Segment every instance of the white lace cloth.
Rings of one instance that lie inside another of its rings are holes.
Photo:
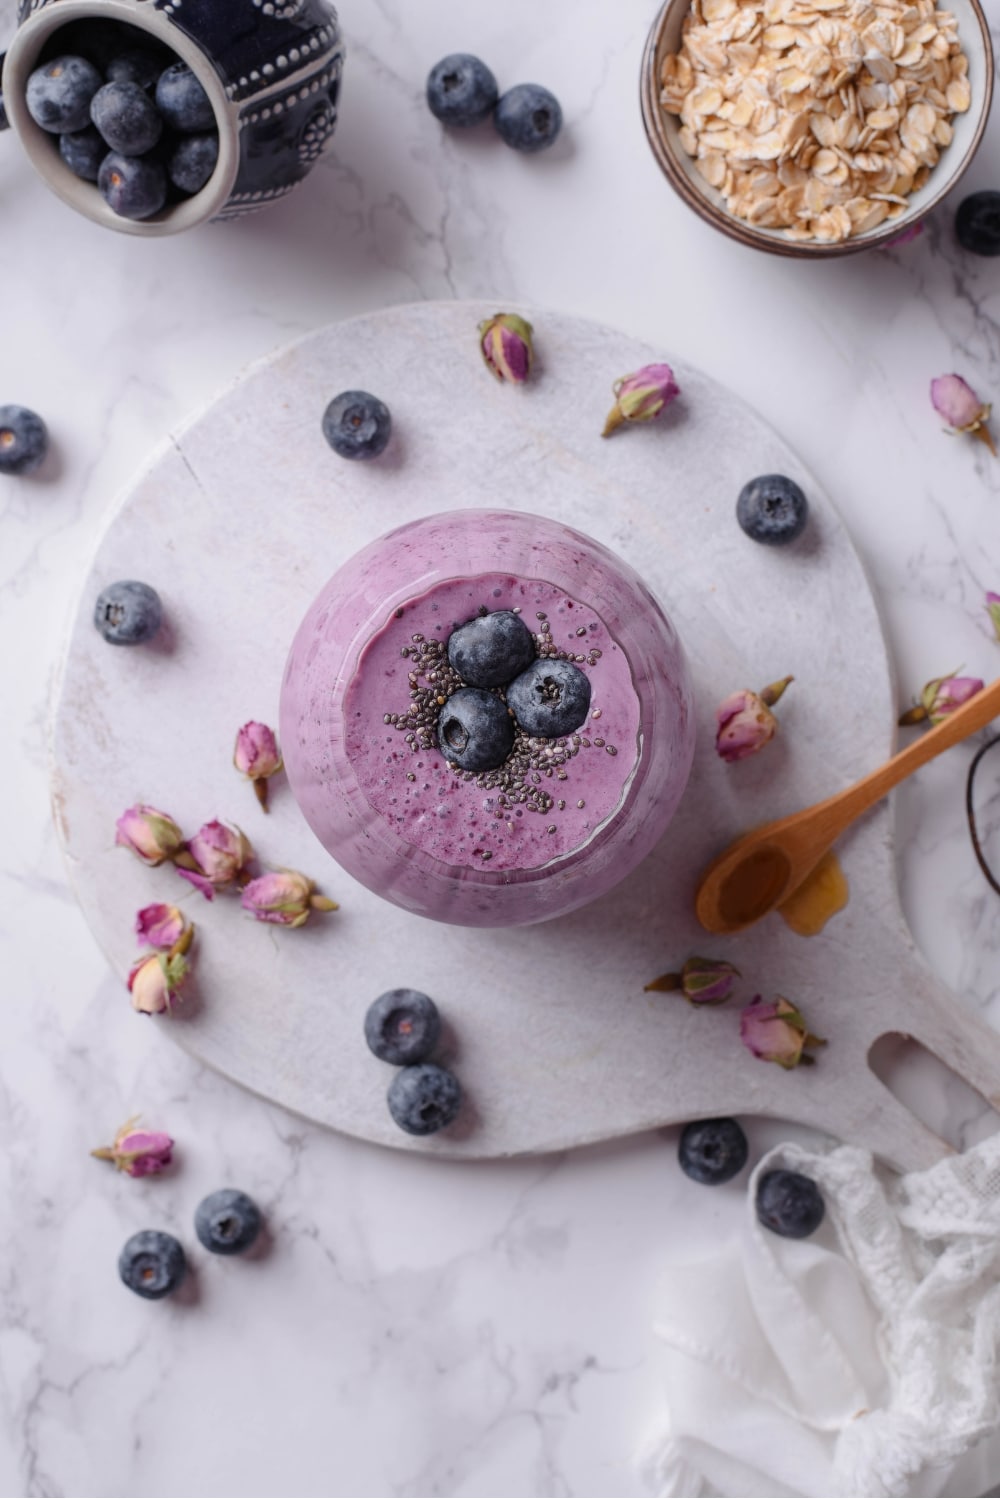
[[[712,1259],[668,1269],[655,1328],[664,1341],[669,1421],[642,1456],[649,1487],[661,1495],[814,1496],[980,1495],[1000,1480],[1000,1136],[996,1136],[923,1172],[897,1177],[875,1171],[870,1153],[846,1146],[819,1156],[789,1144],[767,1154],[753,1175],[743,1236]],[[803,1172],[820,1184],[829,1220],[811,1241],[786,1241],[760,1228],[752,1209],[759,1173],[780,1166]]]

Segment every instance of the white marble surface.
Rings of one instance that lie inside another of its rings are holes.
[[[59,457],[40,481],[0,484],[0,676],[8,734],[0,882],[4,1023],[0,1089],[0,1490],[13,1494],[634,1495],[642,1492],[633,1455],[660,1403],[650,1323],[661,1269],[731,1231],[742,1206],[739,1186],[701,1195],[676,1172],[672,1134],[533,1163],[483,1166],[409,1160],[310,1128],[195,1066],[129,1010],[69,897],[48,813],[45,726],[49,682],[82,566],[107,508],[153,446],[254,357],[322,322],[386,302],[464,294],[528,300],[598,317],[703,367],[753,402],[785,433],[839,504],[871,569],[903,695],[956,664],[990,677],[1000,662],[980,600],[1000,583],[1000,469],[980,447],[943,438],[926,400],[929,377],[953,368],[1000,401],[1000,265],[959,253],[946,206],[920,242],[877,257],[806,266],[754,257],[694,221],[670,195],[645,149],[637,108],[637,66],[652,6],[635,0],[548,0],[544,15],[528,0],[458,14],[446,1],[356,0],[342,8],[351,51],[336,151],[299,196],[257,218],[174,241],[137,243],[76,220],[32,178],[11,137],[0,139],[0,270],[4,277],[1,398],[36,406],[51,422]],[[963,827],[964,751],[920,774],[897,800],[899,871],[904,904],[920,946],[945,982],[999,1023],[997,906],[974,865]],[[200,1265],[195,1295],[180,1305],[144,1306],[117,1286],[113,1260],[123,1237],[146,1222],[176,1226],[190,1244],[190,1213],[202,1192],[234,1180],[259,1196],[274,1230],[269,1255],[251,1263]],[[555,87],[567,107],[567,140],[547,158],[525,162],[483,137],[444,141],[420,100],[429,63],[459,46],[481,51],[505,81],[534,77]],[[136,1108],[179,1138],[178,1170],[160,1183],[117,1180],[85,1155]],[[914,1074],[924,1110],[958,1142],[972,1133],[973,1108],[957,1093]],[[997,119],[967,186],[996,186]],[[781,1137],[780,1125],[758,1125],[753,1146]],[[0,39],[14,7],[1,0]]]

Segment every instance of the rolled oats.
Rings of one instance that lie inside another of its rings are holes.
[[[971,108],[968,61],[960,46],[956,17],[928,0],[692,0],[679,51],[663,59],[660,105],[680,120],[679,141],[704,181],[721,192],[730,211],[753,225],[783,230],[790,239],[837,243],[900,215],[953,138],[952,117]]]

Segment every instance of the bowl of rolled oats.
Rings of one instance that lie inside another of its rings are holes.
[[[650,32],[643,63],[641,94],[646,133],[660,166],[676,191],[701,217],[739,242],[772,253],[800,257],[844,255],[886,244],[920,221],[959,181],[982,140],[992,98],[994,67],[988,27],[978,0],[885,0],[666,0]]]

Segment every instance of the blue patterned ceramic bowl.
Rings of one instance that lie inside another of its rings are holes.
[[[327,0],[21,0],[18,30],[2,63],[3,100],[8,118],[38,172],[61,198],[91,219],[126,233],[149,237],[175,233],[210,219],[236,217],[286,194],[307,175],[334,130],[345,50],[335,9]],[[195,72],[213,103],[221,138],[218,165],[208,184],[192,198],[170,205],[153,218],[136,222],[118,217],[106,204],[95,186],[76,178],[60,160],[56,138],[37,127],[24,103],[27,79],[40,60],[58,51],[58,32],[68,24],[90,19],[124,22],[162,41]]]

